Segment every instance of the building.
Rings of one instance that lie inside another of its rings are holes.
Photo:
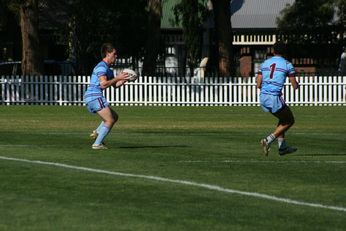
[[[233,51],[235,55],[234,65],[236,66],[238,75],[244,76],[253,76],[257,71],[260,63],[269,56],[272,55],[272,45],[283,35],[278,35],[276,20],[280,15],[281,11],[288,5],[294,4],[295,0],[234,0],[230,2],[231,14],[231,20],[233,35]],[[175,55],[178,64],[181,66],[184,54],[182,33],[180,27],[171,24],[173,17],[172,6],[180,1],[174,0],[163,1],[163,17],[161,25],[168,56],[172,59],[171,55]],[[292,45],[295,49],[288,58],[295,66],[298,73],[315,73],[322,70],[333,71],[337,61],[332,54],[324,59],[318,58],[318,54],[314,57],[299,53],[300,48]],[[213,29],[213,19],[208,19],[204,26],[203,43],[204,51],[208,50],[212,43],[210,34]],[[328,40],[322,42],[325,50],[330,53],[338,51],[337,46]],[[318,69],[320,63],[330,65],[326,68]],[[307,36],[303,34],[301,36]]]
[[[258,71],[259,64],[271,54],[271,47],[277,40],[277,32],[276,19],[280,14],[281,11],[288,5],[292,5],[295,0],[263,0],[259,1],[253,0],[234,0],[231,4],[231,21],[234,35],[233,40],[233,44],[238,50],[240,72],[241,76],[248,76],[252,75]]]

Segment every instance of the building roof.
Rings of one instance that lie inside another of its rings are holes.
[[[232,28],[242,29],[249,28],[277,28],[276,22],[276,18],[280,15],[281,10],[283,10],[288,4],[291,5],[296,1],[294,0],[233,0],[231,4],[231,16]]]

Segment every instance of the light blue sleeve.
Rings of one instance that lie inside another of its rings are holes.
[[[262,71],[263,65],[265,63],[261,63],[258,70],[257,74],[262,74],[263,70]]]
[[[295,69],[293,65],[291,64],[293,63],[287,62],[287,69],[288,75],[296,74],[295,73]]]
[[[106,76],[107,70],[107,68],[102,65],[100,65],[96,67],[95,70],[96,76],[98,77],[102,76]]]

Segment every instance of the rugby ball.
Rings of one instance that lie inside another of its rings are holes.
[[[133,70],[128,68],[124,69],[121,71],[124,72],[128,74],[128,76],[127,80],[130,82],[131,82],[135,81],[138,77],[137,73]]]

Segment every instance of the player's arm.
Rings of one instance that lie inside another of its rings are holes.
[[[261,89],[262,81],[263,77],[261,72],[258,72],[257,77],[257,88]]]
[[[294,75],[295,74],[287,76],[289,77],[289,80],[292,86],[295,90],[298,89],[299,85]]]
[[[129,76],[127,75],[129,74],[125,73],[122,72],[114,78],[109,80],[107,80],[107,76],[105,75],[103,75],[99,77],[100,85],[101,89],[105,89],[111,86],[113,86],[118,87],[122,85],[128,80],[125,79]]]
[[[295,90],[298,89],[299,85],[295,77],[295,69],[293,65],[289,62],[288,61],[287,66],[288,71],[287,75],[292,86]]]
[[[114,78],[115,79],[117,79],[115,83],[112,86],[116,88],[120,87],[125,84],[128,80],[128,73],[123,72],[119,72],[121,73]]]

